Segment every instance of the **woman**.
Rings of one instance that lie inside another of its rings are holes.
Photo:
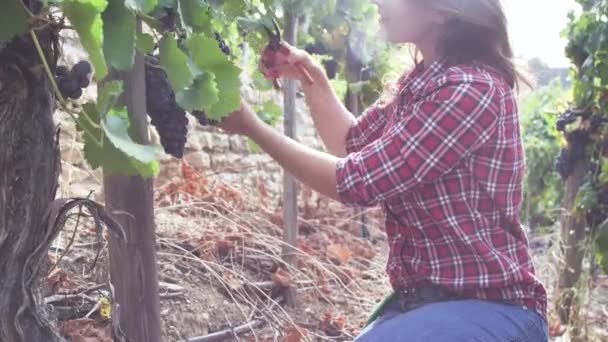
[[[301,82],[316,128],[331,154],[316,151],[285,137],[260,121],[246,104],[220,124],[228,131],[249,136],[291,174],[315,190],[345,204],[367,206],[382,204],[387,214],[385,223],[390,250],[387,271],[394,292],[384,303],[356,341],[457,341],[547,341],[546,291],[535,274],[526,236],[518,217],[521,206],[524,158],[514,91],[520,79],[513,62],[504,13],[499,0],[376,0],[387,39],[394,44],[413,43],[424,59],[399,81],[396,94],[386,104],[378,102],[357,119],[347,111],[330,87],[322,68],[303,51],[289,46],[291,53],[288,57],[265,49],[261,55],[275,61],[271,68],[260,66],[266,76],[295,79]],[[311,84],[306,82],[296,64],[303,65],[315,81]]]

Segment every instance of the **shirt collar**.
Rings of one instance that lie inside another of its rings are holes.
[[[445,64],[444,60],[439,60],[432,62],[429,66],[425,68],[423,61],[417,64],[412,72],[405,78],[403,86],[404,90],[409,90],[412,94],[416,95],[427,85],[429,81],[437,75],[444,70]]]

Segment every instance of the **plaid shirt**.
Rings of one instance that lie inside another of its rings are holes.
[[[519,220],[525,164],[515,94],[496,70],[478,63],[448,67],[439,61],[426,68],[416,67],[401,84],[401,90],[396,100],[386,106],[372,105],[348,132],[346,144],[349,155],[339,160],[337,170],[338,192],[342,202],[350,206],[373,206],[381,203],[388,212],[385,224],[390,249],[387,270],[393,288],[430,284],[441,285],[461,297],[506,301],[535,310],[546,319],[546,290],[535,274],[526,234]]]

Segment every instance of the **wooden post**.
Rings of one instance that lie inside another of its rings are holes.
[[[287,172],[284,173],[283,197],[284,237],[283,260],[290,265],[295,265],[296,261],[296,257],[294,248],[297,244],[298,227],[297,186],[295,178]],[[284,83],[284,134],[291,138],[296,138],[296,121],[295,114],[296,82],[289,80]],[[285,23],[284,38],[289,44],[295,45],[297,37],[297,27],[298,19],[294,14],[288,11],[285,16]],[[295,288],[291,288],[286,297],[288,306],[296,306]]]
[[[577,287],[582,272],[583,260],[588,243],[587,225],[584,215],[578,215],[574,213],[576,198],[579,192],[580,187],[585,183],[585,178],[589,167],[587,159],[583,159],[575,162],[573,166],[573,170],[566,180],[565,185],[565,192],[562,205],[563,212],[561,219],[561,244],[564,254],[564,258],[559,275],[558,285],[556,291],[557,293],[556,308],[562,322],[567,323],[574,321],[572,316],[577,315],[580,302],[577,297]],[[573,326],[576,332],[581,327]],[[571,335],[571,337],[576,336],[577,332]]]
[[[153,191],[153,180],[137,176],[129,177],[104,174],[104,186],[106,205],[112,212],[119,211],[115,216],[125,230],[128,241],[125,243],[110,237],[109,243],[110,271],[111,280],[115,290],[115,299],[119,305],[120,325],[130,342],[161,342],[160,302],[158,289],[155,234]],[[132,122],[139,136],[134,138],[145,144],[149,143],[147,124],[144,58],[138,52],[132,72],[124,74],[125,88],[125,98]],[[137,23],[141,31],[141,22]]]

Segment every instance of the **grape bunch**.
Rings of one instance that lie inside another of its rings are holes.
[[[195,111],[191,112],[192,117],[193,116],[198,120],[199,124],[204,125],[202,126],[211,125],[216,125],[220,122],[219,121],[212,119],[208,118],[205,112],[206,111]]]
[[[159,20],[161,24],[161,29],[164,31],[174,31],[176,23],[176,14],[175,9],[171,8],[166,7],[168,8],[164,8],[164,14]]]
[[[567,148],[562,148],[558,157],[555,164],[556,170],[561,177],[561,178],[565,180],[568,176],[572,170],[572,166],[570,152]]]
[[[214,33],[214,37],[216,41],[217,39],[220,48],[223,53],[227,55],[231,55],[231,50],[229,46],[227,45],[225,41],[216,30]]]
[[[586,152],[586,147],[592,142],[587,131],[580,129],[576,129],[566,134],[566,139],[568,143],[568,147],[562,149],[556,161],[555,165],[556,169],[564,181],[572,171],[574,164],[578,161],[585,158]]]
[[[304,46],[304,50],[310,54],[316,54],[323,55],[328,54],[328,50],[322,42],[317,41],[313,43],[309,43]]]
[[[338,65],[337,61],[333,58],[328,60],[323,60],[322,63],[326,72],[326,74],[329,79],[333,79],[336,77]]]
[[[55,78],[61,94],[64,98],[77,99],[81,97],[82,93],[82,89],[88,87],[90,83],[90,76],[92,72],[91,65],[86,61],[81,61],[73,66],[71,70],[64,66],[57,66],[55,70]]]
[[[151,123],[156,129],[159,135],[161,144],[165,152],[177,158],[182,158],[184,153],[188,130],[187,126],[189,121],[184,110],[178,105],[175,98],[175,94],[164,70],[158,64],[158,58],[154,57],[147,57],[145,69],[146,83],[146,102],[147,112],[151,119]]]
[[[558,131],[565,132],[566,128],[567,125],[576,121],[576,114],[573,110],[568,110],[562,114],[558,119],[556,122],[556,128]]]

